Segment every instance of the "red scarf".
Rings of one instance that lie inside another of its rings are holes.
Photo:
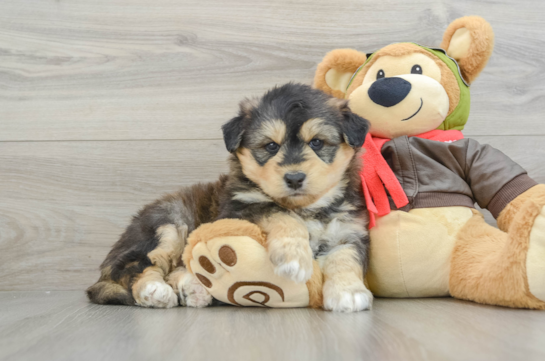
[[[365,199],[369,213],[369,228],[375,227],[376,221],[376,216],[381,217],[390,213],[390,205],[386,191],[387,189],[397,208],[401,208],[407,205],[409,201],[402,187],[391,169],[381,154],[381,147],[391,139],[373,137],[368,133],[364,144],[365,152],[363,158],[364,167],[360,174]],[[446,142],[453,142],[464,138],[462,133],[457,130],[433,130],[428,132],[417,135],[415,137],[437,141]]]

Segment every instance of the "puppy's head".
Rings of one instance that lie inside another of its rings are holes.
[[[268,195],[276,201],[288,207],[302,207],[311,204],[341,182],[355,154],[362,146],[369,127],[367,121],[351,112],[346,101],[333,98],[320,91],[304,85],[291,83],[271,90],[260,99],[246,100],[241,103],[239,115],[231,120],[223,126],[224,139],[227,149],[236,155],[245,176],[256,184]]]

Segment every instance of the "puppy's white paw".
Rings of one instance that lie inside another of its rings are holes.
[[[145,285],[140,293],[139,297],[140,301],[138,304],[145,307],[166,308],[170,308],[174,307],[178,305],[178,299],[173,289],[168,284],[155,281],[151,281]]]
[[[306,262],[294,261],[289,261],[291,262],[279,264],[275,269],[275,274],[283,277],[288,278],[298,283],[303,283],[309,280],[312,275],[312,268],[304,267],[300,264]]]
[[[312,252],[308,240],[296,238],[282,238],[269,241],[268,246],[269,256],[271,261],[275,267],[275,273],[280,276],[288,278],[298,283],[303,283],[309,280],[313,272],[313,263]]]
[[[212,302],[213,298],[209,293],[204,286],[202,286],[194,275],[188,272],[180,278],[178,285],[179,294],[180,298],[180,305],[185,306],[199,308],[209,306]]]
[[[324,309],[327,310],[337,312],[354,312],[371,309],[373,300],[373,295],[360,280],[357,284],[353,283],[343,284],[335,284],[333,281],[329,280],[324,283],[323,291]]]

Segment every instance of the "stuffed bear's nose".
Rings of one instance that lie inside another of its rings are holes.
[[[372,101],[377,104],[386,107],[391,107],[401,102],[409,93],[411,89],[411,83],[399,77],[390,77],[388,78],[382,78],[375,81],[371,86],[368,91],[369,96]]]

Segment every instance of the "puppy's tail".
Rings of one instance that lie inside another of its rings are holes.
[[[130,291],[126,289],[119,284],[109,280],[105,281],[99,281],[90,287],[86,291],[87,295],[90,301],[97,304],[124,305],[134,305],[135,301]]]

